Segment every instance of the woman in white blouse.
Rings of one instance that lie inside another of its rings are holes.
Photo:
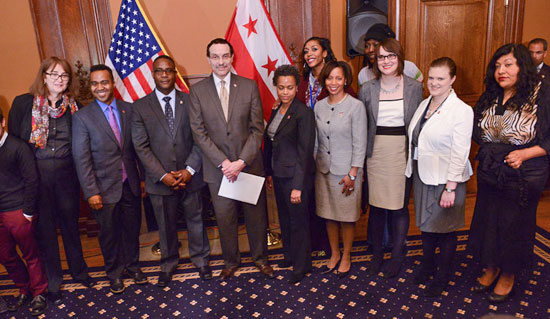
[[[451,274],[452,260],[456,247],[456,230],[464,226],[464,219],[466,184],[472,174],[472,169],[468,158],[470,149],[473,124],[473,109],[458,98],[452,87],[456,77],[456,63],[446,56],[433,61],[430,66],[427,85],[431,95],[421,103],[411,121],[408,132],[409,140],[409,150],[406,177],[413,177],[416,224],[422,231],[423,253],[423,261],[413,280],[417,284],[425,284],[433,274],[434,279],[423,292],[427,296],[439,296],[447,286]],[[440,261],[439,270],[436,273],[435,250],[438,245],[440,249]]]

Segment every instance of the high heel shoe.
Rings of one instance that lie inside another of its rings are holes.
[[[500,275],[500,271],[499,271],[490,285],[487,285],[487,286],[480,283],[479,280],[476,280],[476,285],[474,285],[471,289],[472,292],[477,293],[483,293],[488,291],[497,284],[495,283],[497,282]]]
[[[512,287],[512,288],[508,294],[502,295],[497,294],[493,291],[489,297],[488,300],[493,303],[502,303],[506,301],[510,298],[515,294],[514,287]]]
[[[350,263],[350,267],[347,271],[343,272],[339,272],[341,271],[336,270],[336,274],[339,279],[342,279],[348,276],[351,269],[351,265]]]
[[[331,273],[339,267],[340,261],[338,261],[336,265],[334,267],[330,268],[326,265],[324,265],[320,272],[322,274],[326,274]]]

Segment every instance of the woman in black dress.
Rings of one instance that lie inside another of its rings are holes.
[[[473,288],[477,292],[484,292],[494,288],[489,300],[493,302],[503,302],[511,295],[516,274],[529,265],[532,258],[536,223],[536,211],[540,196],[548,176],[548,153],[550,146],[548,91],[546,85],[542,85],[526,48],[520,44],[507,44],[497,50],[487,68],[485,83],[486,89],[475,107],[473,140],[481,146],[476,158],[479,162],[477,171],[478,189],[469,242],[475,254],[486,269]]]

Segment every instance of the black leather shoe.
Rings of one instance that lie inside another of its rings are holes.
[[[202,280],[210,280],[213,278],[212,273],[212,271],[208,264],[204,266],[200,267],[199,268],[199,275]]]
[[[127,272],[130,278],[132,278],[135,284],[143,285],[147,283],[148,283],[148,277],[140,270],[142,269],[138,269],[136,272],[128,271]]]
[[[506,301],[512,297],[515,293],[514,289],[512,288],[510,292],[508,294],[502,295],[497,294],[493,291],[489,297],[488,300],[493,303],[502,303]]]
[[[171,282],[172,278],[172,273],[168,272],[161,272],[158,279],[157,286],[162,287],[166,287]]]
[[[426,289],[424,292],[424,296],[429,297],[437,297],[441,295],[446,288],[448,284],[448,282],[441,280],[434,280]]]
[[[276,266],[279,266],[277,267],[282,269],[284,268],[288,268],[292,267],[292,262],[287,260],[284,260],[284,261],[280,263]]]
[[[48,298],[54,305],[59,306],[61,303],[62,305],[62,295],[60,291],[56,291],[58,292],[48,292]]]
[[[222,280],[226,280],[233,276],[234,274],[238,269],[238,268],[236,265],[235,267],[225,268],[220,272],[219,279]]]
[[[348,276],[350,272],[351,268],[351,263],[350,265],[350,269],[349,267],[348,271],[342,272],[337,270],[336,273],[337,277],[340,279],[342,279]]]
[[[400,258],[396,259],[392,258],[388,264],[386,269],[383,272],[383,277],[388,279],[396,277],[400,273],[402,266],[402,260],[404,259]]]
[[[124,284],[120,278],[116,278],[118,279],[114,279],[110,280],[110,291],[115,294],[119,294],[123,292],[126,288]]]
[[[92,277],[88,276],[85,279],[77,280],[77,282],[88,288],[90,288],[96,285],[96,283],[94,279]]]
[[[30,298],[28,295],[24,294],[20,294],[17,298],[16,296],[14,303],[9,304],[8,307],[8,311],[12,312],[16,312],[17,311],[22,307],[26,305],[30,300]]]
[[[292,273],[289,279],[289,283],[292,284],[296,284],[300,282],[304,277],[304,275],[302,274],[296,274]]]
[[[38,316],[42,314],[43,314],[47,307],[46,297],[42,294],[36,296],[32,299],[31,306],[31,315],[34,316]]]
[[[321,269],[320,273],[322,274],[326,274],[331,273],[339,267],[340,261],[340,259],[335,266],[331,268],[330,268],[326,265],[324,265]]]

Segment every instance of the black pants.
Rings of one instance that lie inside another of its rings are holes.
[[[123,185],[123,189],[121,198],[119,202],[110,204],[104,204],[101,210],[93,210],[94,216],[100,227],[100,232],[98,237],[105,263],[105,268],[107,276],[111,280],[120,278],[124,269],[126,269],[130,272],[137,272],[139,269],[139,235],[141,223],[141,215],[140,198],[134,195],[131,190],[129,183],[126,180]]]
[[[79,211],[79,193],[80,189],[73,163],[72,157],[63,160],[55,159],[36,160],[40,177],[38,219],[36,233],[48,280],[48,291],[53,292],[58,292],[63,279],[57,234],[57,224],[59,226],[70,272],[74,280],[84,280],[88,275],[88,268],[83,257],[78,225]]]
[[[291,261],[293,268],[293,273],[297,275],[303,275],[311,270],[312,265],[311,256],[311,247],[309,225],[309,205],[308,201],[311,194],[309,189],[302,190],[301,195],[301,203],[297,204],[290,203],[290,198],[292,190],[292,178],[283,178],[273,177],[274,186],[283,243],[283,250],[285,261]]]

